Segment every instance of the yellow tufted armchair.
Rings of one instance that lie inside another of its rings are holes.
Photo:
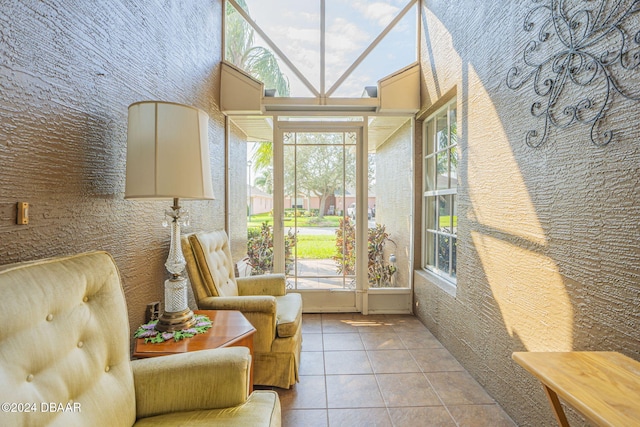
[[[254,383],[260,385],[274,386],[287,389],[298,381],[298,370],[302,339],[301,327],[302,315],[302,301],[299,293],[286,293],[284,274],[274,274],[241,278],[235,278],[233,261],[231,257],[227,234],[223,231],[193,233],[182,237],[182,246],[187,265],[187,270],[199,309],[210,310],[240,310],[256,329],[254,337]]]
[[[130,336],[127,313],[118,270],[110,255],[102,251],[72,256],[4,266],[0,268],[0,401],[3,405],[0,414],[0,426],[187,426],[191,425],[256,426],[280,427],[280,404],[277,394],[271,391],[257,391],[248,396],[250,356],[248,350],[242,347],[201,351],[130,362]]]

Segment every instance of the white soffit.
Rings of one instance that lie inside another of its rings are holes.
[[[222,112],[227,115],[258,115],[266,113],[291,112],[316,112],[331,115],[331,112],[350,113],[416,114],[420,107],[420,67],[418,63],[410,65],[382,79],[378,83],[377,97],[349,98],[328,98],[264,97],[264,84],[233,65],[223,61],[222,63],[220,104]]]
[[[267,141],[272,141],[273,137],[273,122],[271,116],[232,116],[231,119],[232,123],[238,127],[246,136],[248,141],[252,142]]]
[[[368,146],[369,151],[374,151],[386,141],[401,127],[411,118],[404,116],[372,116],[369,118],[368,133]],[[271,141],[273,137],[273,123],[271,117],[257,116],[233,116],[231,119],[232,123],[240,129],[246,136],[248,141],[254,142],[261,141]]]
[[[368,127],[368,148],[370,152],[374,151],[383,144],[401,127],[411,118],[405,116],[371,116]]]
[[[378,96],[380,104],[379,112],[402,113],[417,113],[420,108],[420,64],[414,63],[378,81]]]
[[[260,114],[263,112],[262,107],[262,100],[264,92],[264,84],[251,76],[242,70],[223,60],[221,64],[221,80],[220,103],[221,109],[224,114]]]

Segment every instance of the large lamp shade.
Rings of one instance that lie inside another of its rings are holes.
[[[171,242],[168,256],[165,266],[172,276],[165,283],[165,308],[154,329],[166,332],[188,329],[195,325],[195,317],[188,305],[186,277],[182,274],[186,263],[180,245],[180,226],[187,223],[188,213],[179,206],[179,199],[214,199],[209,162],[208,137],[208,114],[194,107],[175,103],[154,101],[143,101],[129,105],[125,199],[173,199],[173,206],[164,213],[171,221]]]
[[[157,199],[185,198],[190,199],[214,199],[209,162],[208,135],[208,114],[194,107],[175,103],[155,101],[143,101],[129,105],[128,124],[125,198],[130,199],[144,198]]]

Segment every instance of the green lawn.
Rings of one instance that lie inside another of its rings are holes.
[[[306,235],[298,233],[297,240],[297,253],[299,258],[310,259],[331,259],[336,253],[336,248],[335,243],[336,239],[335,234],[327,235]],[[321,220],[315,217],[298,216],[297,221],[297,227],[332,227],[337,228],[339,224],[340,216],[326,216]],[[259,228],[265,222],[273,226],[273,219],[269,213],[252,215],[247,224],[248,228]],[[285,232],[296,224],[293,217],[286,217],[284,222]]]
[[[297,219],[297,227],[338,227],[341,216],[326,216],[322,219],[315,217],[298,216]],[[258,228],[263,222],[267,222],[269,225],[273,225],[273,217],[268,213],[264,213],[262,214],[252,215],[247,225],[250,228]],[[296,223],[294,217],[285,217],[284,223],[285,227],[293,227]]]
[[[451,225],[451,217],[449,216],[440,216],[439,218],[440,222],[439,223],[439,227],[450,227]],[[457,216],[455,216],[453,217],[454,221],[454,227],[457,227]]]
[[[299,234],[297,238],[297,254],[299,258],[310,259],[331,259],[336,253],[336,240],[335,235],[301,235]]]

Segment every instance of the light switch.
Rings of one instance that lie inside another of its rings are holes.
[[[27,225],[29,222],[29,203],[27,202],[18,202],[17,205],[18,214],[17,217],[17,224],[20,225]]]

